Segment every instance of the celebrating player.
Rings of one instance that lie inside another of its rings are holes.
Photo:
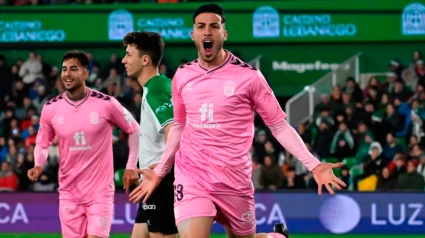
[[[137,79],[139,83],[143,88],[143,95],[140,124],[139,166],[141,169],[154,168],[160,160],[165,148],[165,143],[170,129],[173,123],[173,108],[171,100],[171,80],[164,76],[159,74],[158,70],[158,66],[162,58],[164,49],[164,44],[161,36],[155,32],[133,32],[127,34],[124,38],[124,45],[127,47],[125,56],[122,61],[129,76]],[[177,237],[177,229],[174,216],[174,191],[173,187],[174,177],[174,173],[168,173],[162,181],[159,186],[145,204],[140,203],[138,209],[137,215],[131,238]],[[132,185],[131,180],[135,170],[137,169],[137,160],[132,161],[128,161],[127,168],[124,178],[126,191]]]
[[[69,51],[64,55],[61,76],[66,92],[52,99],[43,106],[40,122],[40,129],[37,135],[36,144],[34,152],[35,167],[28,171],[28,176],[32,181],[36,181],[40,175],[47,160],[48,149],[52,140],[56,136],[59,142],[60,149],[59,170],[59,195],[60,205],[59,212],[63,237],[68,238],[86,237],[91,238],[105,238],[109,237],[113,216],[114,206],[114,176],[112,142],[112,135],[113,125],[116,125],[129,134],[129,160],[138,160],[139,125],[129,112],[113,97],[105,95],[99,92],[86,87],[85,81],[88,77],[89,60],[83,51]]]
[[[258,112],[281,145],[297,158],[312,172],[319,188],[317,193],[321,194],[323,185],[333,194],[330,184],[339,189],[346,185],[332,173],[332,169],[342,166],[342,164],[321,163],[310,153],[297,133],[285,120],[286,115],[282,110],[273,93],[260,71],[245,63],[223,48],[223,43],[227,38],[228,34],[225,28],[226,19],[220,6],[213,4],[200,6],[193,15],[194,28],[191,36],[198,50],[198,59],[179,68],[172,82],[172,91],[175,123],[170,131],[165,151],[159,164],[154,170],[141,170],[146,179],[130,194],[130,201],[146,200],[161,180],[170,170],[175,161],[175,216],[180,237],[185,238],[189,237],[204,238],[209,237],[214,218],[225,227],[229,237],[256,237],[254,190],[251,180],[252,170],[249,153],[254,133],[253,119],[254,109]],[[284,234],[258,234],[257,237],[285,237]]]

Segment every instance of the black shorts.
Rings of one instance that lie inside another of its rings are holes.
[[[161,233],[166,235],[177,234],[178,232],[176,225],[174,213],[174,167],[163,179],[159,185],[152,194],[146,203],[147,204],[142,204],[142,200],[140,201],[135,222],[136,223],[147,223],[148,228],[149,232],[156,233],[156,232]]]

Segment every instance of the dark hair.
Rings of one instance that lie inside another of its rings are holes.
[[[139,32],[131,32],[127,34],[124,38],[124,46],[135,45],[139,52],[140,57],[145,54],[149,56],[151,60],[154,67],[158,67],[159,64],[163,56],[164,48],[164,43],[160,34],[156,32],[150,32],[143,31]]]
[[[291,166],[288,166],[287,168],[287,172],[289,172],[296,171],[295,167]]]
[[[64,54],[62,62],[69,59],[77,59],[80,64],[86,69],[90,68],[89,67],[89,59],[85,52],[80,50],[72,50],[70,51],[69,51]]]
[[[203,13],[214,13],[220,16],[221,18],[221,22],[222,24],[226,23],[226,18],[225,18],[223,9],[218,5],[216,4],[206,4],[201,6],[194,12],[193,17],[193,24],[195,24],[195,20],[197,16]]]

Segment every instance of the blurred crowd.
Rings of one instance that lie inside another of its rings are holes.
[[[335,85],[331,92],[323,92],[320,104],[316,105],[314,118],[309,122],[298,125],[297,130],[308,148],[312,151],[315,156],[325,162],[343,162],[343,167],[334,171],[347,185],[347,189],[358,191],[369,191],[397,189],[402,190],[425,190],[425,182],[425,74],[424,65],[419,52],[415,52],[412,61],[405,65],[397,60],[392,60],[389,65],[388,74],[383,78],[372,76],[363,88],[351,77],[347,78],[345,85]],[[280,146],[267,140],[268,133],[260,130],[253,149],[254,165],[253,181],[258,189],[294,189],[313,188],[317,187],[310,174],[300,162],[281,150],[274,150]],[[279,159],[273,159],[277,155]]]
[[[391,61],[389,72],[385,78],[371,77],[363,88],[352,78],[348,78],[345,85],[336,85],[331,92],[323,92],[321,103],[316,106],[314,120],[299,125],[297,130],[308,147],[316,157],[325,162],[344,162],[343,168],[335,170],[336,174],[349,185],[346,189],[364,191],[392,189],[424,190],[425,186],[425,108],[425,71],[420,55],[416,52],[413,61],[406,66],[397,60]],[[59,69],[44,62],[42,55],[30,51],[28,58],[9,63],[5,57],[0,54],[0,97],[3,101],[0,105],[0,191],[53,191],[57,188],[59,151],[56,139],[49,149],[48,162],[40,179],[35,183],[31,183],[26,176],[27,170],[34,166],[33,152],[38,129],[40,112],[44,104],[51,98],[64,92]],[[316,189],[317,187],[311,175],[299,161],[283,149],[273,137],[259,115],[255,114],[255,125],[256,133],[250,153],[253,160],[253,184],[257,190],[298,189]],[[101,65],[94,56],[88,53],[90,60],[88,86],[109,95],[116,97],[136,118],[140,123],[140,108],[143,90],[135,79],[126,77],[124,68],[118,55],[112,54],[108,63]],[[127,136],[116,127],[113,137],[114,166],[116,171],[122,171],[125,167],[128,155]],[[165,60],[160,63],[160,73],[172,78],[174,70],[169,68]],[[186,59],[181,59],[181,64],[187,63]]]

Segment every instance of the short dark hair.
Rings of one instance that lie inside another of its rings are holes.
[[[72,50],[70,51],[69,51],[64,54],[62,62],[66,61],[64,60],[73,59],[71,58],[77,59],[80,64],[86,69],[88,70],[89,66],[89,59],[87,55],[84,51],[80,50]]]
[[[201,6],[194,12],[193,17],[193,24],[195,24],[195,20],[197,16],[203,13],[214,13],[220,16],[221,18],[221,22],[222,24],[226,23],[226,19],[224,15],[224,11],[223,11],[222,7],[216,4],[206,4]]]
[[[164,48],[164,43],[162,38],[160,34],[155,32],[140,31],[142,32],[131,32],[127,34],[124,38],[124,46],[135,45],[139,52],[139,56],[142,56],[144,54],[148,55],[151,59],[152,63],[154,67],[158,67],[159,64],[163,56]]]

